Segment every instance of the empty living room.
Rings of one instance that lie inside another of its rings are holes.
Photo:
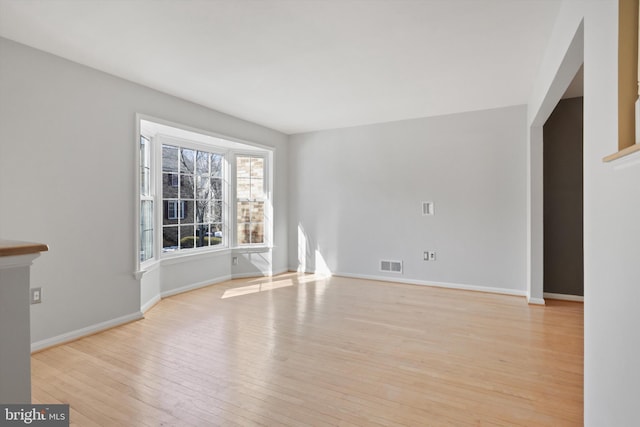
[[[0,426],[582,426],[640,426],[640,224],[639,1],[627,0],[0,0]]]

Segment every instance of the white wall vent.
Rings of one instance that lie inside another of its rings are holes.
[[[381,260],[380,263],[380,271],[387,272],[398,273],[402,274],[402,261]]]

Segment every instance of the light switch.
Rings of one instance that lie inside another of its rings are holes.
[[[430,201],[426,201],[422,202],[422,215],[425,216],[430,216],[434,215],[434,202]]]

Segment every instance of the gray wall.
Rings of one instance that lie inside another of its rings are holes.
[[[560,294],[583,296],[584,267],[583,258],[583,97],[561,100],[544,126],[544,292]]]
[[[32,309],[36,339],[131,313],[140,307],[140,290],[131,275],[134,266],[133,181],[134,117],[135,111],[277,147],[282,154],[286,136],[6,41],[0,43],[0,235],[46,242],[52,249],[34,264],[33,284],[43,286],[44,303]],[[377,258],[391,256],[412,259],[406,270],[413,277],[504,286],[522,290],[524,251],[520,248],[526,228],[524,208],[526,165],[521,159],[521,133],[534,122],[522,123],[522,108],[442,118],[429,119],[293,137],[303,144],[292,148],[292,202],[290,266],[297,267],[297,226],[309,233],[306,247],[325,256],[331,267],[376,275]],[[637,157],[605,165],[601,159],[617,150],[617,2],[596,0],[574,1],[563,1],[528,108],[531,119],[543,108],[549,92],[558,89],[555,82],[577,29],[584,25],[585,105],[584,147],[585,345],[585,426],[640,425],[637,403],[640,391],[640,341],[638,336],[640,289],[640,162]],[[282,192],[276,192],[276,270],[286,263],[286,214],[280,209],[288,204]],[[413,215],[422,198],[436,201],[436,220],[445,224],[417,223]],[[417,268],[417,259],[428,244],[451,266],[447,276],[438,263]],[[356,158],[379,165],[378,174],[367,172],[361,177],[362,165],[350,172],[346,160]],[[276,155],[276,188],[286,188],[286,156]],[[380,207],[373,220],[354,208],[353,196]],[[368,140],[384,154],[370,154],[364,140]],[[85,217],[77,217],[76,208],[91,205]],[[466,187],[480,191],[480,195],[454,192]],[[369,237],[362,229],[384,235],[380,238]],[[491,198],[491,184],[497,185],[497,199]],[[357,240],[336,240],[337,232]],[[80,198],[66,188],[84,190]],[[392,231],[378,227],[382,219]],[[399,193],[398,199],[380,196]],[[345,200],[344,210],[338,210],[340,200]],[[441,206],[447,215],[440,221]],[[501,175],[513,181],[502,183]],[[488,185],[472,184],[476,179]],[[536,178],[536,170],[527,175]]]
[[[32,269],[32,286],[42,286],[43,303],[31,308],[33,341],[47,340],[118,319],[127,319],[139,312],[142,303],[140,283],[134,277],[135,264],[134,243],[138,233],[135,218],[136,193],[135,188],[136,112],[204,130],[275,147],[274,194],[275,248],[273,252],[273,271],[287,269],[287,195],[286,190],[287,136],[283,134],[179,99],[4,39],[0,39],[0,202],[0,231],[3,237],[44,242],[51,250],[40,258]],[[186,266],[195,282],[229,276],[231,251],[224,260],[215,257],[215,265],[224,265],[220,272],[211,271],[211,263],[204,260]],[[161,274],[154,273],[143,280],[152,281],[142,293],[146,299],[164,290]],[[166,267],[175,273],[175,264]]]
[[[521,294],[525,293],[526,125],[526,107],[519,106],[499,109],[295,135],[290,140],[290,268],[311,271],[327,268],[335,274],[380,277],[408,281],[477,287]],[[404,275],[397,275],[379,272],[379,262],[383,259],[404,261]],[[421,201],[435,202],[435,216],[421,216]],[[425,250],[437,251],[436,262],[422,261]]]

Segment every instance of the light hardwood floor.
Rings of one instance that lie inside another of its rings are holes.
[[[165,299],[148,312],[145,319],[32,355],[33,403],[71,403],[71,425],[174,426],[304,426],[433,426],[452,425],[559,426],[582,425],[583,403],[583,304],[548,300],[548,306],[528,306],[524,298],[519,297],[333,277],[326,279],[292,273],[276,277],[231,281]]]

